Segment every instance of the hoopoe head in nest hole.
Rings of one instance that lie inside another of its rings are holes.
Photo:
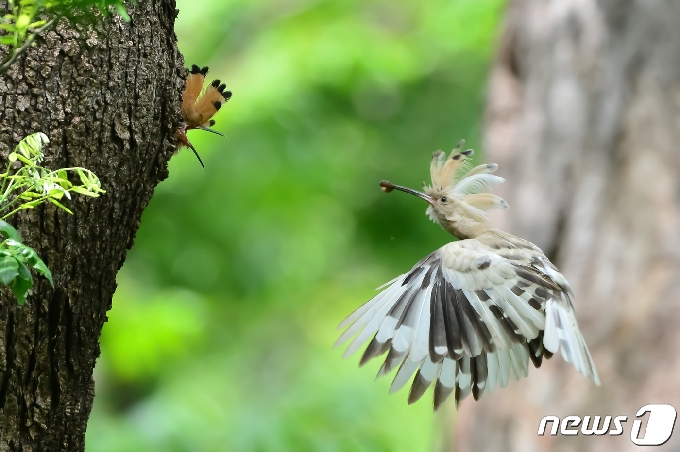
[[[196,65],[192,65],[186,83],[182,98],[181,113],[181,120],[176,130],[176,136],[180,145],[190,148],[195,154],[202,166],[204,166],[202,160],[194,147],[187,138],[186,131],[194,129],[199,129],[207,131],[223,136],[222,134],[210,128],[215,125],[215,120],[211,119],[216,112],[232,97],[231,91],[225,91],[227,85],[221,84],[220,80],[214,80],[203,92],[203,86],[209,67],[200,68]]]
[[[465,238],[453,232],[459,229],[458,225],[462,222],[472,225],[482,223],[487,219],[486,211],[490,209],[509,209],[508,203],[500,197],[490,193],[485,193],[492,185],[504,182],[503,178],[490,174],[497,170],[498,164],[484,164],[471,168],[470,157],[474,151],[470,149],[462,151],[465,140],[461,140],[448,156],[440,150],[434,153],[430,166],[431,184],[424,187],[424,193],[406,187],[395,185],[387,181],[383,181],[379,184],[386,193],[395,189],[415,195],[430,203],[426,213],[430,219],[460,238]]]

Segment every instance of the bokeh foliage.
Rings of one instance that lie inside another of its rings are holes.
[[[424,217],[425,204],[404,194],[383,195],[377,186],[381,178],[418,188],[428,176],[429,159],[434,149],[450,149],[464,136],[470,146],[478,149],[485,82],[502,7],[501,0],[354,1],[178,0],[177,35],[187,64],[210,65],[210,76],[224,80],[235,95],[215,118],[224,138],[194,130],[189,136],[207,164],[203,170],[190,152],[183,151],[170,162],[170,177],[160,185],[144,215],[135,244],[118,279],[119,285],[102,338],[102,355],[96,367],[96,396],[87,436],[87,451],[427,451],[436,441],[436,418],[427,399],[409,408],[406,391],[387,397],[390,378],[374,382],[378,361],[357,369],[358,356],[342,361],[342,350],[332,350],[338,322],[372,295],[375,289],[451,238]]]

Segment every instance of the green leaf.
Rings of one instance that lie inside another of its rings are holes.
[[[130,17],[127,12],[123,4],[121,3],[117,3],[116,2],[115,7],[118,13],[126,22],[130,22]]]
[[[99,194],[82,187],[78,186],[75,186],[70,189],[71,193],[72,192],[80,194],[87,196],[95,197],[99,197]]]
[[[42,158],[42,145],[49,143],[49,140],[44,133],[39,132],[27,136],[22,140],[19,143],[15,149],[15,152],[18,152],[27,158],[35,157],[38,159]],[[32,160],[27,162],[33,164]]]
[[[12,250],[15,256],[20,256],[22,260],[26,260],[31,266],[38,258],[37,253],[30,247],[20,242],[11,242],[7,245],[9,245],[10,250]]]
[[[47,194],[47,195],[50,199],[59,200],[64,196],[64,192],[63,189],[57,188],[52,188]]]
[[[50,197],[49,196],[48,200],[55,205],[60,208],[64,210],[70,214],[73,214],[73,212],[57,201],[54,198]]]
[[[49,269],[43,261],[36,255],[35,262],[31,264],[34,269],[47,278],[51,285],[54,286],[52,275]]]
[[[42,194],[37,193],[30,191],[29,191],[22,193],[19,197],[22,199],[28,199],[32,200],[35,198],[39,198],[43,196]]]
[[[18,278],[26,281],[30,281],[31,285],[33,283],[33,279],[31,273],[29,269],[26,265],[22,263],[18,263]]]
[[[7,35],[3,36],[0,36],[0,44],[7,45],[12,45],[14,42],[14,36],[12,35]]]
[[[90,183],[89,179],[88,178],[80,168],[76,168],[76,171],[84,186],[88,186]]]
[[[33,163],[29,158],[24,155],[22,155],[23,153],[21,154],[16,154],[18,159],[19,160],[25,164],[29,165],[29,166],[33,165]]]
[[[18,262],[14,257],[10,256],[0,257],[0,283],[7,285],[11,283],[13,279],[18,276]]]
[[[12,254],[11,258],[17,260],[19,266],[25,261],[28,265],[47,278],[52,286],[54,287],[54,285],[51,273],[49,269],[46,265],[40,258],[34,249],[20,242],[8,240],[5,243],[8,249],[3,250],[0,245],[0,257],[5,250],[5,254],[11,252]],[[20,276],[21,278],[21,266],[19,267]]]
[[[19,29],[25,29],[28,27],[31,22],[31,18],[29,15],[23,14],[17,18],[16,22],[16,27]]]
[[[3,220],[0,220],[0,231],[7,239],[11,239],[21,243],[21,239],[20,235],[16,229],[8,223]]]
[[[18,269],[18,277],[14,281],[12,285],[11,289],[17,299],[18,304],[21,305],[25,304],[27,294],[29,289],[33,286],[33,279],[29,269],[24,264],[20,263]]]
[[[44,20],[40,20],[35,22],[34,22],[29,25],[28,28],[31,29],[37,28],[42,26],[46,24],[48,22]]]
[[[41,199],[35,199],[33,200],[23,204],[23,208],[31,208],[35,207],[39,205],[43,202]],[[42,195],[39,195],[38,198],[42,198]]]
[[[11,289],[14,294],[16,298],[17,302],[18,305],[22,306],[25,304],[26,300],[26,296],[27,290],[26,291],[22,293],[21,289],[17,287],[15,287],[17,283],[18,279],[17,281],[16,279],[14,285],[13,283]]]
[[[65,182],[70,183],[66,177],[52,176],[47,176],[43,179],[57,183],[61,183]]]

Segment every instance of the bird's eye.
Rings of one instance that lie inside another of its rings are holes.
[[[446,197],[442,197],[441,200],[441,202],[446,202],[447,200],[447,198]]]

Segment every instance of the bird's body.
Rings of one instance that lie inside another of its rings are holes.
[[[419,399],[432,382],[436,381],[434,393],[435,410],[453,391],[457,403],[472,392],[475,399],[499,386],[505,388],[511,375],[518,379],[528,375],[529,361],[539,368],[544,357],[549,358],[560,349],[565,360],[572,363],[578,371],[591,378],[599,385],[599,379],[585,342],[578,328],[572,302],[573,294],[565,278],[537,246],[525,240],[484,224],[485,210],[492,208],[508,208],[507,203],[498,197],[481,191],[493,182],[502,182],[501,178],[491,175],[497,165],[481,165],[469,171],[463,160],[472,152],[457,153],[456,148],[446,162],[441,152],[435,154],[431,170],[433,183],[421,193],[386,182],[380,184],[386,192],[396,189],[414,194],[429,202],[428,216],[460,240],[446,244],[417,263],[411,270],[385,285],[383,291],[348,317],[340,326],[348,327],[336,344],[343,344],[358,333],[345,355],[353,353],[373,336],[361,360],[361,365],[374,357],[387,353],[379,377],[399,367],[390,390],[394,392],[403,387],[416,371],[409,396],[409,404]]]

